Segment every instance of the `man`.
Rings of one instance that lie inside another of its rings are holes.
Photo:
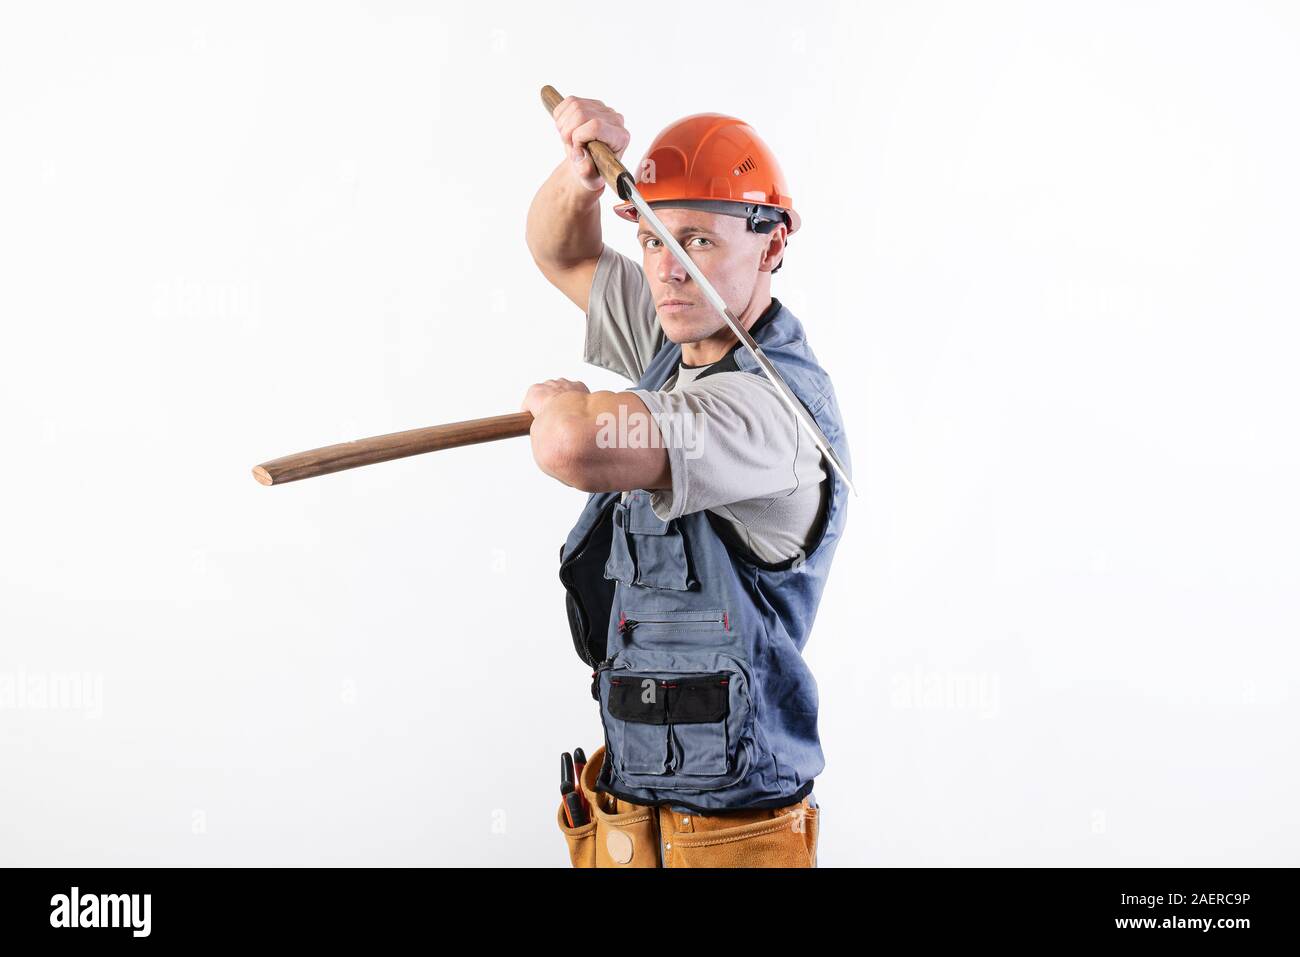
[[[594,668],[592,692],[599,705],[606,738],[581,777],[595,819],[583,828],[563,828],[575,866],[815,866],[818,810],[811,789],[824,764],[816,729],[817,686],[801,657],[847,512],[846,487],[692,279],[644,223],[638,225],[641,266],[602,243],[599,202],[605,185],[583,147],[599,139],[621,157],[630,140],[621,115],[596,100],[566,97],[553,114],[567,156],[538,192],[528,215],[527,244],[542,274],[586,313],[585,359],[637,383],[630,391],[591,393],[583,383],[555,378],[529,388],[521,408],[534,414],[531,443],[538,467],[565,484],[592,494],[560,553],[571,627],[578,655]],[[771,293],[771,280],[799,223],[775,157],[752,129],[734,117],[696,113],[661,131],[637,171],[638,188],[815,419],[845,465],[850,461],[831,382],[807,345],[802,325]],[[637,222],[636,208],[625,202],[615,212]]]

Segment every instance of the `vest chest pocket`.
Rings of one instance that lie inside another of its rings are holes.
[[[642,489],[630,493],[626,502],[618,502],[614,505],[612,542],[604,573],[606,578],[615,579],[629,585],[686,592],[698,584],[690,572],[684,538],[675,521],[664,521],[654,513],[648,493]]]

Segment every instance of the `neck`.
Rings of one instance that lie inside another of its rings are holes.
[[[708,365],[720,360],[739,340],[725,323],[716,333],[704,339],[682,344],[682,361],[691,366]],[[771,304],[772,298],[769,293],[764,292],[752,299],[741,315],[737,316],[740,326],[747,331]]]

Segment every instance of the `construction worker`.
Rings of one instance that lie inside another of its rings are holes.
[[[555,378],[529,387],[521,405],[534,416],[530,443],[543,472],[590,495],[560,554],[574,648],[589,666],[606,738],[580,775],[592,820],[571,828],[562,805],[557,818],[576,867],[815,866],[819,810],[811,788],[825,765],[817,734],[817,687],[802,655],[845,519],[848,491],[771,384],[680,263],[644,223],[638,223],[639,264],[603,243],[599,203],[605,186],[584,146],[600,140],[621,157],[630,140],[621,115],[598,100],[569,96],[552,114],[566,156],[537,193],[527,216],[527,243],[542,274],[586,314],[584,359],[636,383],[625,392],[591,391],[582,383]],[[705,113],[687,117],[662,130],[635,171],[639,191],[782,375],[847,467],[850,460],[835,395],[796,318],[770,291],[799,221],[775,157],[751,127],[734,117]],[[636,207],[624,202],[614,208],[621,217],[638,222]]]

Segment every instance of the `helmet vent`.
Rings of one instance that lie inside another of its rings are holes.
[[[740,164],[733,168],[733,175],[739,176],[756,168],[756,164],[751,156],[747,156]]]

